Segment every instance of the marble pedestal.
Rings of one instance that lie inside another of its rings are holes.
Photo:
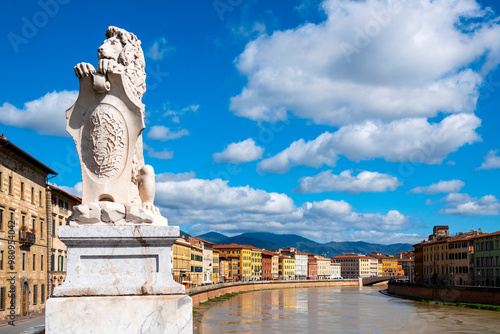
[[[186,295],[165,295],[163,296],[125,296],[103,297],[84,297],[50,298],[46,303],[46,318],[45,333],[70,334],[90,334],[111,334],[115,333],[126,334],[130,333],[153,334],[167,333],[176,334],[193,334],[192,315],[192,299]]]
[[[46,333],[192,333],[192,302],[190,297],[185,295],[185,287],[172,279],[172,246],[179,234],[179,228],[172,226],[134,225],[117,226],[109,225],[63,226],[59,228],[59,237],[68,247],[66,280],[62,285],[54,289],[53,296],[46,304]]]

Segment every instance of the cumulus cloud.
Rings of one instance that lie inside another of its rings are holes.
[[[481,121],[473,114],[460,113],[447,116],[438,123],[429,123],[425,118],[412,118],[395,121],[387,124],[379,121],[366,121],[362,123],[342,127],[337,131],[333,133],[327,131],[313,140],[306,142],[302,139],[294,142],[287,148],[281,152],[260,162],[258,166],[265,171],[275,173],[283,173],[298,165],[303,165],[318,168],[324,165],[334,167],[340,153],[353,161],[358,161],[367,159],[382,158],[391,162],[402,162],[407,161],[431,164],[441,163],[448,154],[455,151],[464,144],[471,144],[477,141],[481,140],[475,129],[480,126]]]
[[[156,126],[151,126],[147,136],[148,139],[165,141],[170,140],[177,139],[190,134],[188,130],[184,129],[182,129],[178,131],[173,131],[171,130],[167,127],[159,125],[154,125]]]
[[[409,193],[423,193],[429,195],[441,193],[454,193],[460,191],[465,185],[464,181],[458,180],[451,180],[449,181],[440,181],[437,183],[432,184],[428,186],[420,186],[416,187],[409,191]]]
[[[497,38],[500,30],[494,18],[475,1],[432,1],[428,0],[395,2],[384,0],[363,1],[335,0],[325,0],[322,6],[327,16],[326,20],[318,24],[308,23],[296,28],[261,36],[246,45],[245,51],[235,60],[238,70],[248,77],[248,83],[241,93],[231,99],[230,109],[237,115],[259,121],[274,121],[286,119],[288,111],[299,117],[312,120],[316,123],[336,126],[361,122],[371,119],[390,121],[411,117],[434,117],[440,112],[454,113],[474,111],[483,73],[497,64],[500,45]],[[478,72],[467,67],[482,57],[486,59]]]
[[[342,172],[338,175],[333,174],[331,170],[328,170],[320,173],[312,177],[304,177],[299,180],[300,185],[293,191],[299,193],[314,193],[334,191],[344,191],[353,194],[358,194],[362,192],[381,192],[392,191],[403,184],[397,179],[397,178],[389,175],[376,172],[363,171],[354,176],[352,175],[352,170],[347,170]]]
[[[438,213],[453,215],[471,216],[490,215],[499,215],[500,203],[496,197],[492,195],[487,195],[480,198],[479,199],[463,193],[451,193],[439,201],[446,203],[445,207]]]
[[[500,157],[497,155],[499,150],[490,150],[486,156],[485,157],[484,161],[481,166],[476,169],[477,170],[485,170],[496,169],[500,168]]]
[[[285,194],[265,191],[248,187],[230,187],[227,182],[219,179],[211,180],[191,178],[186,180],[156,182],[156,203],[172,224],[190,226],[190,230],[200,233],[216,230],[227,234],[251,231],[258,231],[271,230],[277,233],[295,233],[314,238],[314,233],[321,230],[323,238],[331,240],[340,231],[356,230],[401,231],[410,227],[411,219],[398,211],[391,210],[385,214],[379,213],[357,213],[350,204],[344,201],[327,200],[315,202],[307,202],[300,206],[296,206],[291,198]]]
[[[216,162],[221,163],[233,163],[248,162],[256,160],[261,159],[265,149],[256,145],[253,139],[249,138],[249,139],[236,143],[232,143],[227,146],[222,152],[213,154],[213,158]]]
[[[175,48],[169,45],[167,40],[164,36],[155,40],[150,47],[146,52],[146,56],[153,60],[160,60],[164,58],[167,54],[175,50]]]
[[[175,154],[171,151],[167,150],[159,151],[157,151],[153,148],[146,144],[143,144],[143,148],[147,151],[149,157],[156,158],[164,160],[172,159],[174,155]]]
[[[30,129],[42,135],[67,136],[66,127],[66,118],[65,114],[66,110],[74,104],[78,96],[78,91],[64,91],[58,92],[54,91],[38,99],[28,102],[20,109],[6,102],[0,108],[0,123],[5,125]]]

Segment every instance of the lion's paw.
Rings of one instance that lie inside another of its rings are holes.
[[[87,63],[79,63],[74,67],[75,73],[78,78],[80,78],[91,75],[94,73],[95,73],[95,69],[91,64]]]

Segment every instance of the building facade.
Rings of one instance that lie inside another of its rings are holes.
[[[286,280],[291,280],[295,279],[295,259],[289,256],[284,255],[280,255],[279,258],[279,271],[278,273],[279,279]]]
[[[262,280],[262,274],[263,276],[262,269],[262,265],[263,267],[262,260],[262,251],[261,249],[253,248],[251,251],[251,280]]]
[[[61,189],[52,185],[48,185],[48,194],[51,199],[51,214],[48,221],[51,233],[49,233],[50,243],[50,269],[49,273],[50,287],[50,295],[52,295],[54,288],[62,284],[66,277],[66,270],[67,248],[65,244],[58,238],[58,231],[60,226],[69,225],[68,219],[71,215],[73,206],[81,204],[81,198],[68,193]]]
[[[480,235],[474,238],[473,241],[475,264],[474,269],[475,285],[495,287],[500,287],[500,231],[498,231],[493,233]]]
[[[0,319],[8,319],[12,309],[16,316],[22,316],[42,312],[45,307],[45,302],[49,295],[49,279],[48,275],[49,255],[49,236],[48,217],[51,202],[47,198],[46,180],[48,175],[56,175],[54,171],[9,141],[2,135],[0,139]]]
[[[334,261],[332,259],[331,266],[331,274],[330,279],[340,279],[342,278],[341,273],[341,264],[336,262],[332,262]]]
[[[344,278],[349,278],[370,277],[370,259],[368,256],[360,255],[348,254],[350,255],[343,255],[337,256],[332,258],[333,261],[341,264],[341,276]]]
[[[317,278],[320,279],[329,279],[331,275],[331,259],[322,257],[323,256],[317,256]]]
[[[230,244],[228,245],[215,245],[214,249],[225,252],[231,255],[234,255],[238,257],[238,266],[237,275],[232,277],[234,280],[249,281],[252,277],[252,250],[254,247],[244,245],[234,244]]]
[[[186,282],[191,282],[191,244],[184,238],[181,237],[176,239],[173,245],[173,277],[176,282],[180,284],[184,284]]]

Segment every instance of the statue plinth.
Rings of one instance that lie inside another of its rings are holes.
[[[172,277],[172,259],[171,254],[173,242],[179,237],[179,228],[168,226],[118,226],[109,225],[105,226],[60,226],[59,238],[68,246],[67,273],[65,282],[54,290],[53,297],[84,296],[148,295],[185,294],[184,286],[175,282]]]

